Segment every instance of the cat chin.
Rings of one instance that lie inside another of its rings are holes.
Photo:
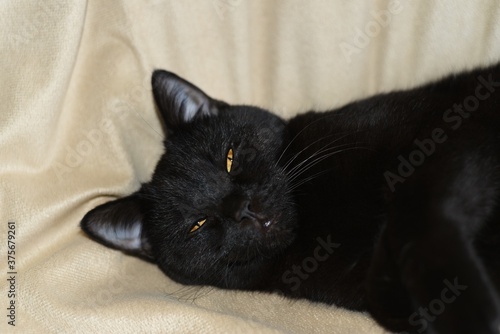
[[[272,259],[265,259],[261,257],[257,257],[246,261],[237,261],[227,265],[229,270],[221,272],[226,272],[226,276],[222,277],[222,275],[218,281],[208,283],[208,284],[219,288],[228,289],[252,289],[258,285],[264,278],[269,270],[270,264],[274,262]]]
[[[213,268],[210,270],[206,270],[202,276],[191,273],[182,273],[171,267],[167,266],[159,265],[160,269],[170,278],[176,282],[184,285],[207,286],[212,286],[225,289],[251,289],[258,285],[262,278],[258,273],[265,273],[269,265],[270,261],[259,257],[245,260],[230,262],[226,263],[223,267]]]
[[[278,239],[285,239],[282,241],[286,241],[286,238],[290,238],[290,232],[294,229],[289,226],[290,224],[283,222],[275,218],[270,219],[266,219],[261,222],[255,220],[251,220],[244,222],[242,222],[243,228],[253,229],[255,233],[261,241],[267,244],[272,241]]]

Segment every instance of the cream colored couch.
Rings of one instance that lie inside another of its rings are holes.
[[[383,332],[368,316],[306,301],[291,301],[277,296],[181,286],[170,281],[157,267],[90,241],[79,229],[79,221],[86,212],[99,204],[132,192],[149,179],[161,153],[164,134],[154,109],[149,83],[152,69],[163,68],[175,72],[203,88],[212,96],[233,103],[253,104],[269,108],[286,118],[309,108],[330,108],[379,92],[416,85],[455,71],[500,60],[500,3],[496,1],[442,0],[438,1],[334,0],[329,1],[269,0],[142,1],[136,0],[38,0],[0,1],[0,236],[1,289],[0,300],[0,333],[35,333],[379,333]],[[6,309],[9,305],[6,262],[8,221],[16,222],[16,327],[9,326]]]

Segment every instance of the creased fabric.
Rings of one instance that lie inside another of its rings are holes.
[[[0,1],[0,201],[1,263],[0,332],[50,333],[384,333],[367,315],[304,301],[291,301],[280,296],[194,287],[184,287],[171,281],[155,266],[104,247],[88,239],[77,226],[85,213],[99,204],[130,193],[150,178],[162,150],[163,130],[154,107],[150,86],[152,69],[164,68],[190,80],[214,97],[231,103],[252,104],[268,108],[286,118],[312,108],[321,109],[332,108],[375,93],[414,86],[459,70],[492,63],[500,59],[500,6],[497,0],[475,2],[465,0],[421,1],[356,0],[320,1],[213,0],[207,1],[72,0]],[[8,221],[16,222],[16,328],[7,324],[8,288],[6,263]]]

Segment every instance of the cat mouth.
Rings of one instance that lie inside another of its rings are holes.
[[[275,225],[276,225],[277,219],[263,216],[258,216],[260,217],[252,217],[244,219],[243,224],[243,226],[252,226],[256,229],[259,230],[264,233],[268,231],[270,229]]]
[[[269,220],[265,221],[262,225],[263,227],[267,229],[268,228],[274,224],[275,224],[275,221],[273,220]]]
[[[255,220],[254,223],[259,230],[264,233],[268,232],[271,229],[276,225],[277,220],[272,218],[265,218],[263,219]]]
[[[259,221],[263,230],[267,231],[270,230],[275,230],[277,227],[279,230],[280,224],[279,223],[282,217],[282,214],[278,213],[277,215],[271,215],[264,218]]]
[[[278,212],[278,214],[271,215],[263,217],[263,218],[258,221],[263,232],[268,233],[266,232],[277,231],[281,230],[284,227],[280,222],[282,218],[282,214]]]

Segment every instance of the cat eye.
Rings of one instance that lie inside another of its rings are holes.
[[[233,160],[233,152],[232,148],[230,148],[227,154],[226,163],[226,169],[228,173],[230,173],[232,168]]]
[[[191,227],[191,228],[189,232],[190,233],[192,233],[196,231],[202,226],[205,224],[206,220],[207,219],[203,219],[198,221]]]

